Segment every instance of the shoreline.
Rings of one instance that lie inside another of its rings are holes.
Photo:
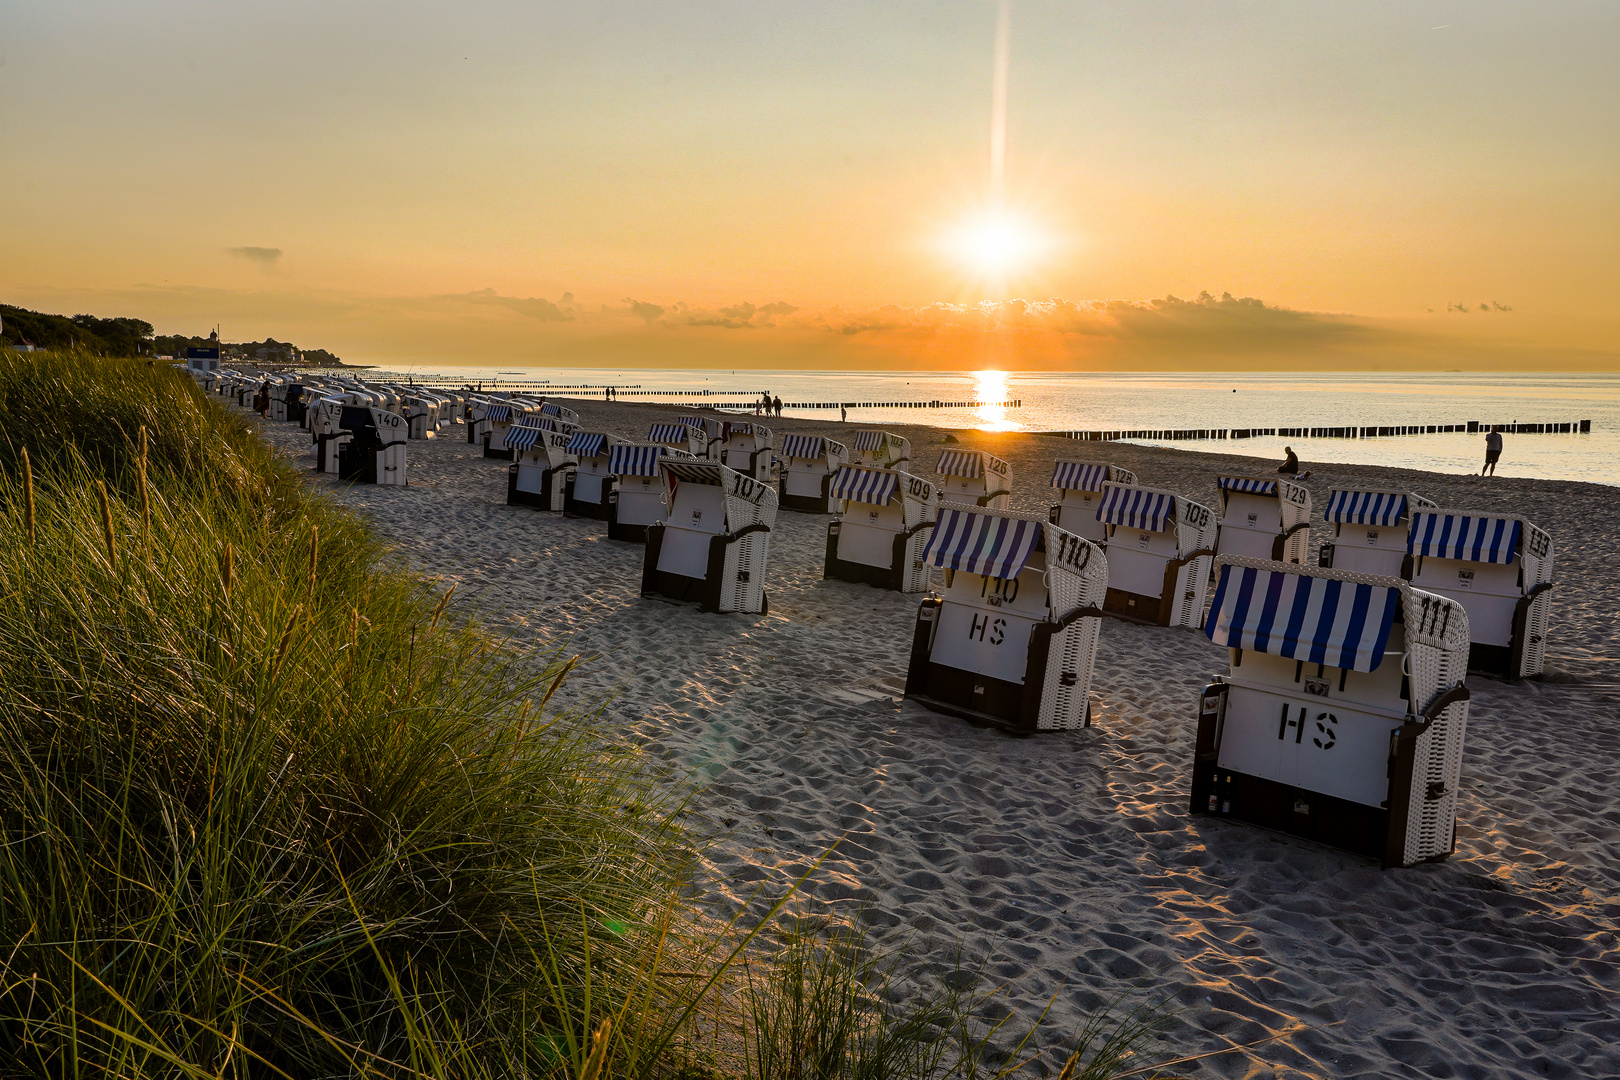
[[[558,695],[565,704],[600,708],[599,730],[638,745],[665,769],[703,784],[693,824],[710,838],[707,899],[736,905],[761,885],[788,882],[837,843],[810,889],[823,900],[867,912],[876,937],[937,971],[948,971],[958,946],[1006,990],[1001,1002],[1030,1019],[1054,996],[1055,1033],[1077,1030],[1090,1009],[1133,985],[1149,985],[1175,998],[1174,1048],[1196,1054],[1309,1024],[1313,1028],[1264,1047],[1200,1062],[1197,1077],[1620,1074],[1620,1022],[1610,1018],[1620,974],[1620,800],[1610,773],[1620,742],[1610,719],[1620,708],[1610,665],[1620,643],[1611,554],[1620,489],[1594,483],[1467,476],[1382,466],[1314,465],[1312,553],[1326,533],[1319,516],[1334,483],[1388,484],[1430,497],[1446,508],[1519,511],[1552,533],[1558,559],[1547,679],[1512,686],[1474,678],[1456,852],[1448,861],[1386,872],[1357,857],[1232,822],[1188,817],[1186,805],[1197,692],[1225,657],[1202,633],[1107,623],[1099,649],[1091,729],[1016,738],[932,713],[900,697],[917,598],[821,579],[826,517],[782,510],[771,543],[768,616],[718,615],[638,595],[642,548],[607,540],[602,524],[505,505],[506,462],[486,461],[455,426],[446,438],[408,444],[410,488],[349,487],[318,476],[310,481],[365,513],[413,566],[456,584],[494,628],[540,649],[565,648],[588,657]],[[927,476],[946,435],[1011,462],[1015,508],[1045,508],[1052,459],[1112,462],[1137,471],[1140,481],[1214,506],[1217,472],[1272,474],[1276,463],[1254,456],[888,423],[913,443],[912,471]],[[677,406],[560,398],[591,429],[640,439],[651,422],[690,410]],[[840,438],[876,424],[760,417],[773,431]],[[308,436],[291,425],[261,424],[265,435],[308,468]]]

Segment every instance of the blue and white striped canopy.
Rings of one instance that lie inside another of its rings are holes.
[[[1023,568],[1043,532],[1042,523],[947,507],[941,509],[923,557],[930,565],[1005,579],[1012,578]]]
[[[761,425],[757,425],[747,422],[731,422],[724,425],[724,437],[727,441],[734,436],[758,436],[762,438],[768,438],[771,430]]]
[[[1051,480],[1050,487],[1057,489],[1087,491],[1100,491],[1109,478],[1109,465],[1093,464],[1061,460],[1056,462]]]
[[[888,433],[881,431],[856,431],[853,438],[853,445],[856,450],[868,451],[882,449],[886,444],[889,437]]]
[[[821,437],[805,435],[785,435],[782,446],[782,456],[792,458],[816,459],[824,456],[826,440]]]
[[[1103,487],[1104,496],[1097,513],[1097,520],[1104,523],[1149,532],[1164,532],[1175,510],[1175,496],[1167,493],[1155,492],[1139,487],[1109,483]]]
[[[668,423],[666,424],[655,424],[650,427],[647,438],[649,442],[684,445],[689,442],[691,427],[682,423]]]
[[[1393,527],[1400,524],[1407,512],[1407,497],[1404,493],[1333,489],[1324,516],[1325,520],[1332,523],[1384,527]]]
[[[1247,477],[1221,476],[1218,480],[1218,487],[1224,491],[1265,495],[1275,495],[1278,490],[1277,481],[1273,480]]]
[[[694,428],[702,432],[706,432],[706,423],[702,418],[692,417],[679,417],[674,422],[681,425]]]
[[[1382,663],[1394,617],[1402,600],[1398,588],[1348,582],[1296,573],[1224,564],[1206,626],[1206,634],[1215,644],[1363,672],[1373,671]]]
[[[608,438],[607,434],[579,432],[571,437],[566,447],[567,451],[583,457],[596,457],[603,454],[608,444]]]
[[[503,421],[508,421],[511,417],[513,408],[509,405],[492,405],[487,407],[485,414],[485,420],[498,422]]]
[[[539,427],[533,426],[519,425],[508,428],[504,438],[503,445],[505,449],[526,449],[534,446],[544,433]]]
[[[561,407],[551,403],[542,403],[540,410],[541,414],[550,416],[559,417],[563,414]]]
[[[982,453],[975,451],[945,451],[940,454],[935,470],[937,474],[975,479],[984,477],[984,465]]]
[[[678,461],[665,459],[662,463],[662,469],[680,482],[704,484],[725,487],[725,467],[716,462]]]
[[[1420,510],[1413,512],[1407,552],[1416,556],[1442,558],[1503,565],[1510,564],[1516,558],[1522,531],[1521,523],[1514,519],[1481,515],[1467,515]]]
[[[900,478],[894,473],[858,466],[845,465],[839,468],[828,487],[831,498],[882,506],[887,504],[897,491]]]
[[[653,477],[660,476],[659,461],[665,452],[665,446],[646,446],[625,444],[611,447],[609,459],[609,473],[620,476]]]

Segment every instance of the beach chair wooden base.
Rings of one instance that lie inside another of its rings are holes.
[[[1433,763],[1418,761],[1430,747],[1419,744],[1431,723],[1454,709],[1451,721],[1461,725],[1469,691],[1460,685],[1437,699],[1418,722],[1410,719],[1393,730],[1389,743],[1387,798],[1377,807],[1219,766],[1229,684],[1207,684],[1201,697],[1189,811],[1195,815],[1229,818],[1377,860],[1384,869],[1446,859],[1455,849],[1455,793],[1443,783],[1424,783],[1423,777],[1433,773]]]
[[[1060,667],[1067,661],[1059,654],[1068,652],[1093,653],[1095,649],[1095,623],[1090,629],[1088,642],[1068,634],[1072,625],[1076,634],[1085,634],[1085,627],[1075,625],[1081,619],[1101,615],[1094,607],[1078,611],[1061,623],[1037,624],[1030,637],[1023,684],[933,662],[930,655],[942,601],[934,596],[921,601],[915,628],[904,696],[934,711],[1023,735],[1044,731],[1090,726],[1089,671],[1053,671],[1053,659]]]
[[[647,540],[647,531],[650,526],[646,524],[620,522],[618,518],[618,502],[617,493],[612,493],[609,498],[606,510],[606,517],[609,539],[628,543],[645,544]]]
[[[696,602],[703,613],[723,613],[742,609],[726,607],[722,602],[728,547],[755,531],[770,532],[766,525],[748,526],[734,533],[714,535],[709,539],[707,570],[701,578],[658,569],[666,527],[661,524],[646,526],[646,544],[641,592],[642,596],[660,596],[679,601]],[[768,597],[761,589],[758,611],[742,611],[748,614],[768,615]]]
[[[787,492],[787,480],[785,476],[778,481],[780,508],[810,514],[828,514],[841,512],[829,494],[833,474],[822,476],[821,491],[820,495],[794,495]]]
[[[1169,605],[1163,605],[1160,598],[1113,588],[1108,588],[1103,605],[1104,611],[1122,620],[1145,625],[1162,626],[1168,624]]]
[[[315,452],[315,472],[336,472],[334,464],[341,446],[352,437],[345,431],[316,434],[314,438]]]
[[[541,490],[537,492],[521,490],[518,486],[521,466],[515,462],[508,469],[507,504],[528,506],[560,513],[564,507],[564,489],[571,466],[561,466],[543,470],[541,480]]]
[[[574,499],[575,485],[574,479],[570,478],[565,482],[562,509],[564,516],[606,521],[610,518],[610,503],[605,499],[601,502],[591,502]],[[604,492],[605,495],[611,498],[611,492]]]
[[[841,522],[829,522],[824,561],[824,579],[837,580],[903,593],[925,592],[928,582],[927,568],[922,561],[922,552],[927,540],[926,531],[933,528],[933,521],[922,523],[903,533],[895,533],[888,565],[882,567],[841,559],[837,555]]]

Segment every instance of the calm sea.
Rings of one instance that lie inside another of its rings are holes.
[[[767,389],[787,402],[987,401],[1022,400],[1022,408],[912,409],[856,408],[848,412],[851,426],[911,423],[1009,430],[1378,426],[1483,423],[1560,423],[1591,419],[1591,435],[1507,435],[1498,474],[1620,484],[1620,375],[1323,374],[1070,374],[1003,372],[921,373],[480,367],[448,366],[376,373],[376,377],[431,376],[498,382],[547,382],[556,386],[608,384],[645,391],[708,391],[714,401],[747,401]],[[1305,461],[1365,463],[1453,472],[1477,472],[1483,459],[1483,436],[1458,433],[1359,440],[1257,438],[1239,441],[1165,443],[1184,449],[1243,453],[1281,458],[1286,443]],[[784,410],[786,415],[836,420],[837,412]]]

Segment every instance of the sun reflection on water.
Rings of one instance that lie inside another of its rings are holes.
[[[982,402],[1002,402],[1009,399],[1008,372],[997,370],[983,370],[972,373],[975,380],[973,399]],[[976,428],[989,431],[1012,431],[1021,429],[1021,425],[1009,419],[1006,408],[998,404],[983,404],[976,409]]]

